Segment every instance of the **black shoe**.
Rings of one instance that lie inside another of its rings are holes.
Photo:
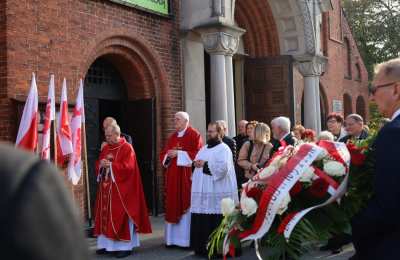
[[[109,253],[105,250],[107,249],[98,249],[97,251],[96,249],[96,254],[99,255],[103,255]]]
[[[131,251],[117,251],[114,256],[117,258],[123,258],[128,257],[131,253]]]
[[[178,247],[175,245],[169,245],[165,244],[165,247],[168,249],[172,249]]]

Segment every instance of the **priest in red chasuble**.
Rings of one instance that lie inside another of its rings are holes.
[[[191,190],[192,161],[203,144],[202,139],[198,131],[189,126],[189,115],[185,112],[179,112],[175,114],[174,121],[176,130],[169,138],[166,146],[159,156],[162,164],[165,169],[165,208],[166,212],[165,217],[166,222],[165,229],[165,234],[166,246],[190,247],[190,229],[191,217],[190,212]]]
[[[105,130],[105,135],[107,143],[102,150],[98,161],[96,164],[98,187],[95,212],[95,222],[94,235],[97,236],[97,254],[103,254],[111,252],[118,258],[129,256],[133,248],[139,246],[139,238],[138,233],[151,233],[151,225],[149,219],[139,170],[134,149],[125,139],[120,137],[120,129],[118,125],[114,124],[109,126]]]

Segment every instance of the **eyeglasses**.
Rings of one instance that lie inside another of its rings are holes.
[[[392,86],[392,85],[397,84],[397,81],[393,82],[380,85],[375,86],[371,85],[369,89],[369,91],[371,95],[375,95],[376,91],[380,88]]]

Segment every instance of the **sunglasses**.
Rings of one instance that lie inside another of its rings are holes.
[[[391,86],[397,83],[397,81],[393,82],[380,85],[374,86],[375,85],[371,85],[369,88],[369,92],[371,95],[375,95],[376,91],[380,88],[387,87]]]

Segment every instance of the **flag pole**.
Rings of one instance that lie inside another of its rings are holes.
[[[87,197],[88,211],[88,215],[89,227],[93,226],[92,225],[92,220],[91,203],[90,194],[89,175],[88,169],[87,150],[86,131],[85,122],[83,122],[82,125],[83,133],[84,149],[85,167],[86,186],[87,192]]]
[[[54,138],[53,139],[54,155],[54,163],[57,168],[57,136],[56,125],[57,127],[56,121],[57,123],[56,118],[56,117],[55,115],[53,122],[53,134]]]

